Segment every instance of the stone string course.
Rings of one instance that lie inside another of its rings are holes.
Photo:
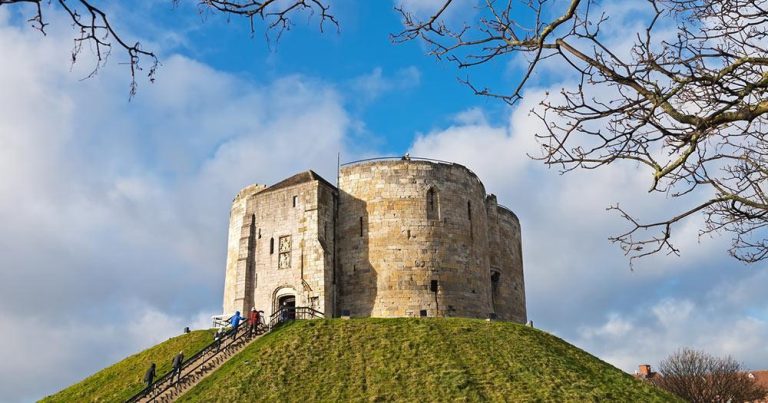
[[[234,199],[231,211],[223,312],[246,311],[253,306],[269,315],[277,309],[280,296],[295,296],[297,306],[311,306],[331,317],[347,312],[353,317],[401,317],[425,315],[486,318],[492,313],[499,319],[526,322],[525,296],[519,220],[512,212],[498,205],[494,195],[486,195],[484,186],[474,173],[458,164],[410,160],[378,160],[341,167],[338,190],[311,171],[283,181],[292,185],[267,187],[256,184],[245,188]],[[280,269],[279,238],[290,237],[289,267]]]

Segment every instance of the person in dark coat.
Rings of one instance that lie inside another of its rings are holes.
[[[258,333],[258,329],[257,327],[259,323],[259,312],[253,307],[249,314],[248,318],[249,332],[249,337],[253,337],[253,335]]]
[[[233,327],[232,334],[233,341],[236,337],[238,331],[239,325],[243,318],[242,317],[240,313],[240,311],[236,311],[236,312],[230,319],[230,323]]]
[[[171,381],[172,383],[175,375],[177,379],[176,382],[180,381],[181,371],[182,366],[184,359],[183,351],[180,351],[174,358],[172,364],[173,372],[171,376]]]
[[[217,342],[216,347],[216,351],[219,352],[224,336],[224,332],[223,328],[219,328],[215,334],[214,337],[214,341],[216,341]]]
[[[151,389],[156,373],[156,367],[155,363],[151,363],[151,364],[144,377],[144,380],[147,384],[147,389]]]
[[[287,314],[287,305],[284,301],[281,305],[280,310],[281,308],[280,314],[280,318],[279,322],[282,323],[286,321],[288,317]]]

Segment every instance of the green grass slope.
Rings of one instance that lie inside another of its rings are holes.
[[[512,401],[579,402],[602,401],[634,402],[677,401],[674,397],[634,379],[629,375],[558,338],[541,331],[516,324],[467,319],[404,319],[311,320],[290,324],[256,341],[183,396],[181,401],[208,402],[295,401]]]
[[[196,353],[213,340],[213,330],[200,330],[172,338],[157,345],[125,359],[92,375],[80,382],[41,400],[46,403],[59,402],[123,402],[139,391],[144,387],[143,377],[151,362],[155,362],[157,366],[156,371],[158,377],[170,370],[173,357],[181,350],[188,357]]]

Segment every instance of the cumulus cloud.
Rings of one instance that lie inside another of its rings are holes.
[[[540,66],[541,74],[531,81],[521,103],[509,109],[507,121],[493,121],[477,108],[458,113],[453,124],[416,137],[409,152],[413,155],[460,162],[472,168],[485,183],[487,191],[497,194],[499,202],[512,208],[521,219],[529,317],[542,328],[560,336],[630,373],[641,363],[656,363],[683,345],[703,349],[716,354],[730,354],[752,368],[764,368],[768,355],[761,342],[768,337],[768,314],[762,302],[760,286],[766,284],[766,265],[744,266],[727,256],[728,235],[699,238],[698,231],[702,226],[702,217],[692,217],[673,228],[673,243],[682,250],[682,256],[656,256],[643,260],[633,272],[618,247],[609,244],[607,237],[621,232],[628,224],[617,215],[606,212],[606,207],[617,203],[644,222],[672,216],[706,196],[692,193],[686,201],[646,192],[651,183],[651,176],[634,164],[617,164],[591,171],[578,170],[564,175],[527,156],[541,154],[533,134],[544,132],[544,127],[529,111],[540,107],[537,103],[546,97],[556,102],[561,88],[573,88],[573,78],[567,75],[559,64],[550,61]],[[634,7],[619,6],[617,2],[602,3],[611,18],[602,29],[610,48],[627,57],[633,38],[627,31],[640,27],[638,20],[646,16]],[[587,86],[587,98],[607,99],[614,88]],[[662,37],[673,31],[659,26]]]
[[[757,369],[763,368],[766,358],[763,347],[765,337],[768,333],[768,321],[744,313],[742,305],[733,305],[714,296],[718,291],[719,286],[707,294],[707,300],[695,300],[691,297],[681,298],[670,297],[655,301],[651,306],[644,304],[635,309],[625,312],[620,318],[613,313],[604,324],[581,328],[575,342],[590,348],[599,349],[601,357],[626,370],[631,370],[641,363],[657,363],[678,348],[685,346],[706,351],[712,354],[722,356],[729,355],[744,363],[748,368]],[[604,330],[614,328],[618,320],[621,324],[624,334],[620,337]],[[735,282],[756,280],[752,278]]]
[[[681,346],[701,348],[716,354],[730,354],[752,368],[761,368],[768,359],[768,352],[760,346],[768,332],[759,284],[765,284],[765,266],[745,267],[726,255],[727,239],[719,237],[698,238],[699,218],[693,218],[681,224],[673,233],[677,246],[682,247],[682,257],[658,256],[643,260],[633,272],[618,247],[611,247],[606,238],[622,230],[626,224],[620,217],[607,213],[605,207],[617,202],[644,219],[660,218],[680,208],[677,201],[645,192],[649,178],[633,164],[617,165],[594,171],[577,171],[563,175],[527,157],[538,152],[533,136],[541,126],[527,114],[547,90],[530,89],[522,104],[509,111],[509,121],[493,123],[477,108],[458,113],[453,125],[417,136],[410,150],[411,155],[459,162],[473,169],[483,181],[488,192],[497,194],[499,202],[512,208],[521,219],[529,317],[541,328],[556,334],[628,372],[641,363],[656,363]]]
[[[360,94],[362,98],[367,102],[371,102],[382,95],[389,92],[402,91],[417,87],[420,84],[421,76],[419,69],[414,66],[409,66],[398,70],[391,76],[385,76],[382,67],[375,67],[370,73],[357,77],[351,81],[351,89]]]
[[[143,85],[138,96],[128,103],[125,67],[114,62],[92,79],[80,82],[86,62],[70,71],[66,62],[71,45],[67,32],[56,35],[66,21],[50,13],[52,35],[44,38],[37,32],[11,24],[4,9],[0,21],[0,50],[6,58],[0,80],[0,195],[0,256],[0,331],[5,335],[0,366],[0,388],[3,401],[26,401],[49,394],[125,356],[181,332],[184,326],[202,326],[218,310],[223,282],[227,217],[232,197],[241,188],[256,179],[270,185],[288,174],[311,167],[327,177],[333,177],[337,152],[345,150],[350,121],[334,86],[302,76],[287,76],[259,85],[179,55],[167,55],[155,85]]]
[[[180,332],[184,326],[202,327],[220,304],[229,203],[235,192],[255,179],[267,184],[309,167],[332,179],[338,150],[349,156],[373,154],[347,138],[358,124],[344,111],[344,99],[334,86],[303,76],[285,76],[268,83],[255,83],[179,55],[167,55],[155,85],[143,83],[138,97],[128,104],[125,67],[114,62],[92,80],[79,81],[87,72],[87,63],[67,67],[70,45],[67,23],[53,16],[50,37],[10,24],[7,12],[0,8],[0,49],[5,59],[0,76],[0,216],[0,331],[4,336],[0,352],[0,401],[27,401],[49,394],[123,357]],[[695,220],[684,223],[675,234],[684,258],[664,257],[648,259],[633,273],[619,250],[609,246],[605,238],[625,225],[618,217],[605,213],[607,204],[617,202],[644,218],[658,218],[676,207],[662,196],[644,193],[649,179],[629,165],[562,176],[527,157],[538,152],[533,135],[541,126],[527,111],[552,88],[529,89],[524,103],[509,112],[508,119],[498,123],[477,107],[458,113],[450,125],[416,136],[410,154],[456,161],[471,167],[498,198],[521,216],[529,315],[535,323],[629,372],[640,362],[656,362],[683,344],[731,355],[755,368],[768,361],[763,341],[768,337],[768,312],[762,300],[767,268],[740,266],[725,256],[725,239],[697,239]],[[377,69],[353,82],[359,91],[378,96],[419,84],[420,72],[414,67],[392,72]],[[427,2],[410,2],[415,8]]]
[[[129,312],[121,313],[126,318],[124,323],[116,322],[97,324],[87,318],[76,320],[71,319],[63,323],[42,316],[17,317],[0,311],[0,330],[4,335],[4,342],[0,347],[0,351],[6,363],[0,367],[0,387],[3,392],[3,401],[32,401],[58,389],[45,386],[49,384],[64,385],[71,383],[73,374],[84,376],[94,371],[92,356],[111,364],[127,356],[179,334],[182,327],[189,326],[193,329],[210,327],[210,316],[206,311],[190,316],[191,322],[186,318],[171,316],[146,305],[135,303],[124,306]],[[48,309],[49,314],[55,309]]]

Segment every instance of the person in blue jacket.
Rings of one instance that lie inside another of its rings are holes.
[[[240,312],[241,311],[236,311],[236,312],[230,319],[230,323],[233,327],[232,333],[233,335],[233,340],[235,339],[238,331],[239,325],[243,318],[241,317]]]

